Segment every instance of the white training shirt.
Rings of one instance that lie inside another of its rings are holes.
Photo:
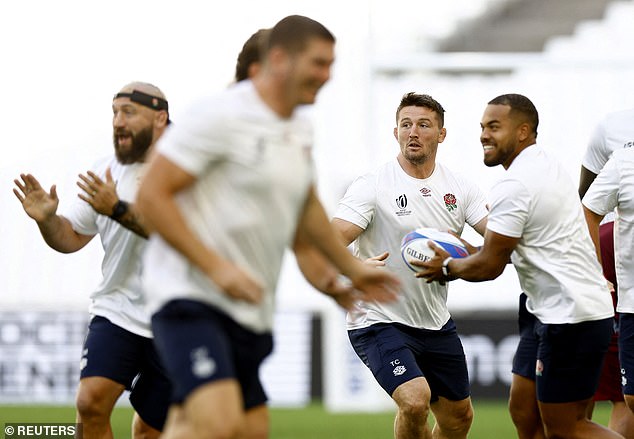
[[[264,285],[264,299],[258,306],[230,298],[197,268],[156,234],[151,235],[145,258],[144,285],[151,313],[172,299],[191,299],[214,306],[248,329],[259,333],[271,331],[273,326],[274,296],[285,250],[291,244],[314,174],[311,156],[312,134],[310,123],[302,118],[281,119],[261,100],[251,81],[243,81],[215,96],[203,99],[194,105],[180,121],[165,132],[157,144],[158,152],[197,179],[194,184],[177,195],[177,202],[190,227],[204,243],[225,258],[234,262]]]
[[[601,270],[585,221],[578,193],[570,177],[559,163],[538,145],[532,145],[525,149],[515,158],[502,178],[492,189],[490,198],[491,202],[487,228],[497,234],[520,239],[512,257],[522,289],[528,296],[527,309],[544,324],[562,324],[598,320],[611,317],[614,313],[611,296]]]
[[[634,108],[626,110],[611,113],[598,124],[593,133],[582,162],[584,167],[595,174],[598,174],[610,157],[613,152],[617,150],[634,146]]]
[[[62,215],[68,219],[76,232],[85,235],[99,234],[104,251],[102,266],[103,279],[91,296],[90,314],[103,316],[116,325],[142,337],[151,337],[150,318],[145,308],[141,286],[141,259],[147,240],[124,227],[111,218],[97,213],[87,202],[78,199]],[[134,201],[146,164],[140,163],[124,165],[118,162],[113,155],[97,162],[91,169],[104,181],[106,169],[110,168],[119,198],[130,202]]]
[[[360,311],[347,314],[348,330],[365,327],[380,322],[397,322],[413,327],[438,330],[449,320],[450,314],[447,308],[447,287],[436,282],[428,284],[425,280],[414,278],[414,272],[407,267],[400,254],[401,240],[407,233],[419,227],[429,227],[461,233],[466,222],[473,226],[487,216],[485,196],[476,185],[451,171],[438,162],[432,174],[428,179],[417,179],[405,173],[396,158],[372,172],[358,178],[353,182],[340,202],[334,216],[361,227],[364,231],[353,244],[354,254],[363,260],[387,251],[391,254],[386,261],[386,267],[397,275],[402,284],[401,293],[397,302],[392,303],[360,302],[358,306]]]
[[[615,151],[592,184],[583,199],[583,203],[587,208],[600,215],[605,215],[616,208],[616,215],[614,233],[615,265],[618,284],[618,293],[617,312],[634,313],[634,147]]]

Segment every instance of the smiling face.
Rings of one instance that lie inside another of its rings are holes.
[[[523,148],[522,144],[527,140],[529,128],[527,123],[524,122],[511,111],[511,107],[507,105],[503,105],[489,104],[486,108],[482,117],[480,141],[483,147],[484,157],[484,162],[486,166],[493,167],[501,164],[507,170],[516,156],[520,153]]]
[[[287,75],[289,81],[287,86],[290,94],[295,96],[296,105],[311,104],[315,102],[318,92],[321,88],[330,78],[331,67],[334,62],[334,43],[327,40],[315,37],[310,39],[307,43],[304,49],[294,54],[288,54]]]
[[[400,147],[400,154],[410,163],[414,165],[418,165],[435,160],[438,144],[443,142],[446,135],[446,131],[440,124],[438,116],[432,109],[421,106],[407,106],[402,108],[399,114],[397,127],[394,128],[394,135],[398,142]]]

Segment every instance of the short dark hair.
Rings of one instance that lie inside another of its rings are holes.
[[[396,121],[398,125],[400,111],[405,107],[413,106],[420,107],[425,107],[431,110],[437,114],[440,127],[444,127],[444,115],[445,111],[441,104],[429,95],[425,94],[418,94],[414,92],[410,92],[405,94],[404,93],[396,112]]]
[[[311,38],[318,38],[335,43],[335,37],[325,26],[318,22],[305,16],[296,15],[292,15],[284,18],[277,23],[271,30],[266,46],[267,53],[272,48],[276,46],[280,46],[291,53],[297,53],[304,49]]]
[[[263,49],[266,45],[266,40],[271,29],[260,29],[250,36],[244,44],[241,51],[238,56],[236,66],[235,77],[236,83],[249,78],[249,69],[251,65],[261,60],[261,54]]]
[[[506,105],[510,107],[512,112],[519,113],[525,120],[531,128],[536,138],[537,136],[537,130],[539,122],[539,116],[536,108],[530,99],[520,94],[505,94],[497,97],[488,102],[489,105]]]

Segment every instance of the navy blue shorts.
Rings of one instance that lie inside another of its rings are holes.
[[[516,374],[534,381],[535,379],[535,367],[539,342],[535,330],[535,325],[538,319],[526,309],[526,301],[527,297],[525,293],[521,293],[519,299],[518,324],[520,339],[513,359],[512,368],[512,373]]]
[[[182,403],[193,390],[202,385],[222,379],[236,379],[241,387],[245,410],[264,404],[268,399],[259,378],[259,368],[264,359],[272,352],[273,340],[271,333],[258,334],[248,330],[220,311],[200,302],[188,300],[173,300],[164,305],[152,318],[152,326],[158,351],[173,383],[173,402]]]
[[[619,313],[619,336],[618,340],[619,358],[621,370],[621,381],[623,385],[623,394],[628,395],[634,395],[634,314],[628,313]]]
[[[597,388],[605,355],[608,349],[613,329],[613,318],[594,321],[589,321],[573,324],[543,324],[538,321],[535,326],[535,331],[539,340],[539,345],[537,353],[536,376],[537,397],[539,401],[549,403],[559,403],[585,400],[593,397]]]
[[[359,357],[372,372],[380,385],[391,396],[398,386],[417,377],[425,377],[430,387],[432,394],[431,402],[437,401],[439,396],[455,401],[462,400],[470,395],[468,372],[463,348],[454,323],[451,319],[439,330],[419,329],[396,323],[378,323],[365,328],[348,331],[349,338],[354,349]]]
[[[112,323],[106,318],[99,316],[94,316],[89,323],[88,332],[84,343],[81,364],[80,378],[95,377],[105,377],[123,385],[130,391],[130,401],[135,410],[146,423],[157,430],[162,430],[170,403],[171,386],[151,339],[130,332]]]

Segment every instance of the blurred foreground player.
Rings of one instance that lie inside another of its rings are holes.
[[[350,307],[354,299],[395,300],[398,281],[389,274],[356,260],[340,242],[315,194],[310,150],[312,143],[311,126],[293,114],[297,105],[313,103],[321,86],[328,81],[334,57],[334,37],[322,24],[303,16],[288,16],[271,29],[260,72],[250,81],[242,81],[214,97],[199,101],[161,141],[156,156],[140,188],[137,202],[155,230],[146,253],[145,289],[153,314],[152,320],[157,346],[174,384],[174,403],[165,432],[165,438],[267,438],[269,426],[266,396],[258,375],[260,365],[271,351],[275,292],[284,251],[300,234],[358,288],[344,291]]]

